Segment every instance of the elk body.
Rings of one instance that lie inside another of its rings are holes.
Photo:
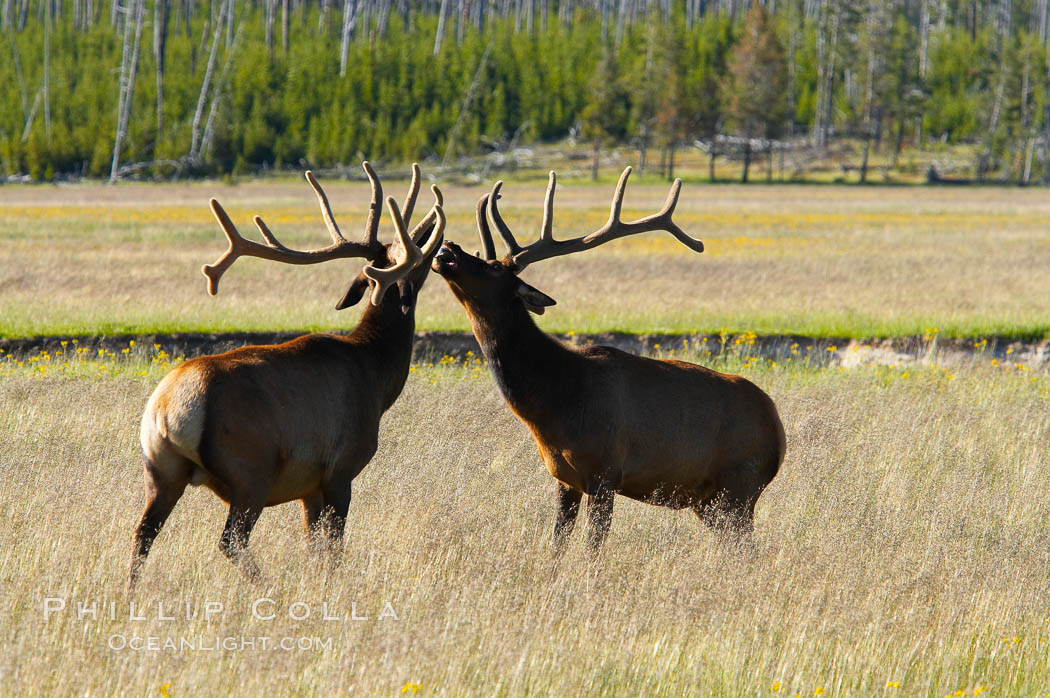
[[[697,253],[704,245],[684,233],[671,219],[682,182],[676,180],[662,212],[630,223],[619,221],[623,195],[630,171],[627,167],[618,184],[608,223],[590,235],[560,242],[552,238],[552,215],[555,177],[552,171],[546,199],[541,239],[526,247],[519,245],[497,209],[501,181],[478,203],[478,222],[485,258],[466,253],[456,244],[446,241],[435,257],[431,268],[443,277],[468,314],[474,332],[509,408],[530,428],[549,473],[556,479],[557,514],[552,539],[558,551],[575,524],[582,496],[588,495],[589,543],[596,551],[608,533],[615,494],[677,509],[690,507],[706,524],[742,533],[751,532],[756,499],[777,473],[785,452],[785,434],[774,403],[763,391],[742,377],[719,373],[688,362],[638,357],[610,347],[570,347],[538,329],[529,312],[540,314],[555,301],[517,276],[529,263],[590,248],[621,236],[663,229]],[[488,221],[490,216],[510,252],[497,261]]]
[[[158,532],[188,485],[204,485],[229,504],[229,513],[220,541],[220,549],[251,578],[259,573],[247,550],[249,535],[264,507],[301,499],[304,526],[316,545],[326,544],[338,556],[351,496],[351,483],[376,452],[380,418],[399,396],[408,375],[414,334],[414,303],[428,273],[430,260],[441,242],[445,224],[439,191],[433,188],[437,203],[410,235],[407,228],[419,186],[418,167],[402,212],[392,198],[386,199],[398,238],[388,246],[377,241],[382,195],[381,183],[368,163],[363,164],[372,184],[372,202],[362,242],[347,242],[336,225],[325,194],[309,172],[305,175],[315,190],[333,243],[328,248],[306,251],[292,250],[279,242],[258,216],[254,220],[266,241],[265,245],[243,239],[219,203],[212,198],[211,207],[231,246],[215,264],[203,268],[213,295],[222,274],[238,256],[253,256],[293,264],[312,264],[332,259],[362,257],[369,262],[337,306],[338,310],[357,303],[371,289],[370,302],[356,328],[348,335],[313,334],[274,346],[251,346],[216,355],[198,357],[182,363],[165,376],[150,397],[140,425],[147,504],[135,534],[129,585],[131,589]]]

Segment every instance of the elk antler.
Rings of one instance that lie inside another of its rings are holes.
[[[364,236],[361,242],[347,241],[341,233],[332,213],[328,198],[311,171],[306,171],[305,176],[317,196],[323,220],[334,242],[326,248],[302,251],[289,248],[278,241],[260,216],[255,216],[253,220],[266,241],[265,245],[243,238],[225,211],[216,199],[212,198],[209,202],[212,211],[229,241],[229,248],[214,264],[204,265],[202,271],[208,279],[208,291],[211,296],[217,293],[219,281],[226,270],[241,256],[251,256],[291,264],[315,264],[333,259],[360,257],[374,259],[383,253],[385,249],[378,241],[378,232],[382,186],[372,166],[366,161],[362,165],[371,184],[372,198]],[[413,187],[406,205],[414,206],[415,194],[418,190],[418,166],[414,165]]]
[[[386,268],[377,268],[371,263],[365,266],[363,274],[374,282],[371,298],[372,305],[378,305],[383,296],[390,287],[403,279],[408,273],[431,255],[441,243],[446,223],[446,218],[442,208],[443,200],[442,194],[436,186],[432,186],[436,201],[430,212],[416,227],[410,234],[407,229],[407,218],[403,217],[393,197],[388,197],[386,202],[393,221],[399,243],[398,260],[393,266]],[[415,242],[429,228],[434,224],[436,217],[436,225],[422,250]],[[415,188],[418,192],[418,181]]]
[[[698,253],[703,251],[704,246],[701,240],[690,237],[673,222],[672,217],[681,189],[681,179],[675,179],[663,208],[657,213],[629,222],[620,221],[620,217],[626,184],[633,168],[627,166],[620,177],[612,201],[609,219],[602,227],[586,236],[561,241],[553,239],[553,206],[556,183],[555,171],[550,172],[544,207],[540,239],[524,247],[519,244],[499,212],[496,201],[500,198],[501,181],[496,182],[491,193],[479,200],[478,225],[487,259],[495,259],[492,237],[482,209],[486,198],[488,213],[508,249],[506,260],[513,264],[519,272],[529,264],[546,259],[583,251],[621,237],[646,232],[660,230],[668,232],[688,248]]]

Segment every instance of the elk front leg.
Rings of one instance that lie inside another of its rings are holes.
[[[577,517],[583,493],[560,482],[556,482],[556,496],[557,506],[556,517],[551,540],[552,553],[556,556],[560,556],[563,551],[568,538],[574,528]]]
[[[263,504],[257,503],[237,503],[231,502],[228,517],[219,544],[220,549],[251,582],[259,582],[261,578],[261,573],[248,548],[248,543],[251,532],[262,511]]]
[[[609,487],[601,486],[596,489],[594,495],[588,495],[588,545],[592,553],[596,554],[607,536],[611,523],[613,508],[614,493]]]

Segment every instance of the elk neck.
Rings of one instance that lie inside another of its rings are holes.
[[[539,328],[523,305],[515,303],[509,311],[498,313],[482,313],[468,306],[468,312],[474,333],[501,392],[515,413],[528,422],[537,423],[549,418],[551,404],[561,404],[577,391],[576,386],[582,378],[585,359]]]
[[[415,331],[415,301],[407,314],[402,312],[394,290],[391,295],[377,306],[368,304],[356,328],[346,337],[346,341],[357,347],[371,362],[375,376],[383,378],[380,383],[385,386],[383,398],[383,410],[389,408],[401,393],[409,372]]]

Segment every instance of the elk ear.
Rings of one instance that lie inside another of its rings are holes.
[[[517,293],[518,297],[522,300],[528,310],[536,314],[541,315],[545,312],[545,308],[556,304],[555,300],[537,289],[523,282],[519,282]]]
[[[369,279],[363,275],[360,275],[352,282],[344,296],[335,306],[336,310],[341,310],[356,305],[364,296],[370,290]]]

